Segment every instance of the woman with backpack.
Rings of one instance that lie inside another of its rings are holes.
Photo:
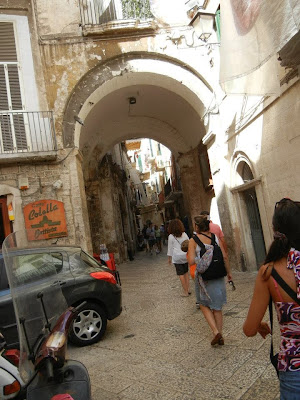
[[[276,309],[281,333],[281,342],[277,361],[272,356],[272,362],[279,374],[280,386],[280,400],[298,400],[300,396],[300,202],[295,202],[287,198],[285,198],[276,203],[273,218],[274,239],[270,247],[263,266],[259,269],[256,281],[252,300],[243,329],[246,336],[255,336],[258,332],[264,339],[271,331],[269,325],[262,321],[271,297]]]
[[[223,321],[222,307],[226,302],[226,288],[224,278],[226,274],[229,281],[232,280],[231,272],[227,255],[221,242],[218,247],[214,233],[213,235],[209,230],[209,221],[206,216],[202,215],[195,218],[195,228],[196,234],[189,240],[188,257],[188,261],[189,265],[197,264],[195,276],[195,291],[200,308],[214,336],[211,342],[211,346],[218,345],[224,345],[224,339],[222,335]],[[220,263],[213,267],[214,258],[213,255],[217,249],[219,253]],[[212,274],[215,266],[216,278]],[[221,273],[218,272],[221,268]]]

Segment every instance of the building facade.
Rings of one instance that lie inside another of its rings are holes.
[[[282,95],[270,99],[226,95],[219,84],[220,53],[217,26],[211,31],[209,38],[199,38],[189,20],[168,22],[154,15],[149,1],[93,0],[15,0],[13,4],[0,0],[0,111],[1,123],[0,190],[2,210],[2,239],[12,230],[18,230],[30,225],[23,209],[32,203],[58,201],[63,205],[67,234],[48,237],[47,242],[59,238],[61,243],[79,244],[89,252],[97,252],[100,243],[106,243],[109,250],[116,253],[119,261],[124,260],[133,246],[136,232],[134,207],[123,148],[120,144],[129,139],[150,138],[169,148],[179,166],[184,204],[189,219],[215,204],[229,245],[232,267],[256,269],[272,237],[271,228],[272,205],[280,197],[296,198],[299,192],[297,187],[299,164],[297,156],[299,107],[299,73],[282,86]],[[215,14],[219,7],[219,1],[204,1],[207,12]]]

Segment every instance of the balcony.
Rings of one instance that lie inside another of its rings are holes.
[[[164,188],[164,196],[165,200],[164,202],[165,204],[174,202],[175,201],[179,199],[183,195],[182,193],[181,186],[177,186],[173,185],[173,181],[172,184],[170,178],[165,185]]]
[[[15,162],[17,158],[23,161],[42,160],[51,160],[56,159],[57,147],[53,116],[52,112],[48,111],[24,112],[26,111],[0,111],[0,162],[3,163]]]
[[[79,4],[81,19],[81,24],[84,36],[91,35],[125,33],[129,33],[133,31],[143,30],[154,30],[153,17],[152,13],[151,13],[149,0],[79,0]]]

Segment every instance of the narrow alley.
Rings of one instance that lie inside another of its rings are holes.
[[[166,246],[158,256],[138,252],[133,261],[119,265],[123,292],[123,311],[120,317],[109,322],[106,336],[97,344],[84,348],[69,347],[69,357],[82,361],[88,369],[91,379],[93,400],[158,399],[187,400],[215,400],[234,399],[249,400],[257,399],[272,400],[279,399],[279,387],[275,371],[269,361],[270,338],[264,340],[259,336],[247,339],[242,332],[242,325],[246,315],[256,275],[254,272],[234,272],[235,292],[227,285],[227,304],[224,310],[224,330],[225,346],[212,348],[210,344],[211,336],[209,329],[200,311],[196,309],[193,286],[191,296],[187,298],[180,297],[180,283],[173,266],[167,264]]]

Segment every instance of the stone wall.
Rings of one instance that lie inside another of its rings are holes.
[[[81,160],[76,151],[60,151],[58,160],[53,162],[41,163],[19,164],[9,165],[1,164],[0,171],[0,190],[2,195],[13,195],[14,199],[17,198],[16,211],[17,218],[14,223],[15,225],[14,230],[23,229],[24,225],[23,208],[28,204],[35,201],[45,199],[52,199],[60,201],[64,203],[68,233],[68,236],[59,239],[59,244],[67,244],[80,245],[86,250],[91,251],[91,244],[88,224],[85,223],[87,212],[85,201],[83,178],[81,172]],[[29,186],[27,190],[19,190],[19,178],[28,178]],[[53,185],[58,180],[62,180],[62,188],[56,189]]]

